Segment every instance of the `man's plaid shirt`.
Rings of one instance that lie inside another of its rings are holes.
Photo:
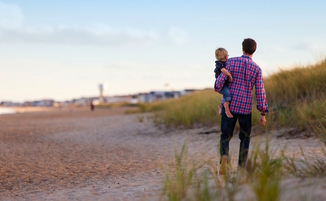
[[[229,86],[231,95],[230,110],[232,113],[239,114],[250,114],[252,110],[252,90],[254,85],[257,101],[257,109],[266,113],[268,112],[268,106],[263,81],[262,72],[260,68],[248,55],[243,55],[240,57],[229,58],[226,64],[226,68],[231,74],[233,78],[233,82],[229,82]],[[216,80],[215,85],[215,91],[220,92],[222,89],[224,84],[228,77],[224,74],[222,72]]]

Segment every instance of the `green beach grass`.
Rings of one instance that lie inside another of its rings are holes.
[[[260,149],[258,145],[250,152],[246,168],[235,171],[230,165],[227,175],[218,175],[218,168],[214,158],[203,161],[195,161],[192,157],[187,155],[187,147],[186,142],[182,147],[180,153],[177,152],[178,148],[175,148],[175,167],[170,170],[166,173],[164,186],[160,200],[176,201],[183,200],[194,200],[198,201],[217,200],[226,201],[235,200],[239,200],[239,195],[244,200],[271,201],[287,200],[288,196],[296,190],[295,194],[300,194],[300,200],[305,201],[310,201],[312,196],[317,196],[312,194],[308,196],[303,192],[300,193],[299,184],[293,189],[282,186],[282,181],[288,180],[294,180],[297,178],[308,178],[313,179],[324,178],[326,175],[326,145],[322,143],[319,149],[321,151],[321,155],[309,158],[305,156],[303,150],[299,158],[284,155],[286,148],[283,148],[277,155],[275,149],[269,148],[269,141],[266,139],[265,147]],[[316,187],[316,182],[310,187],[305,185],[306,188]]]
[[[218,167],[213,159],[202,161],[193,161],[187,154],[187,149],[185,144],[179,153],[175,152],[175,169],[167,173],[161,200],[226,200],[233,201],[240,192],[243,200],[275,201],[288,199],[289,192],[295,190],[302,201],[313,200],[315,195],[306,194],[298,189],[289,189],[287,196],[282,181],[297,178],[309,178],[314,179],[326,177],[326,89],[326,58],[313,66],[298,67],[287,71],[281,71],[264,79],[265,86],[270,112],[267,116],[268,130],[289,127],[312,131],[321,141],[318,155],[308,158],[299,144],[301,151],[300,156],[286,154],[286,147],[277,154],[270,148],[268,138],[264,149],[255,146],[249,155],[246,168],[235,171],[230,171],[224,176],[217,175]],[[171,126],[188,128],[198,125],[216,125],[220,120],[217,108],[222,96],[212,90],[205,90],[178,99],[163,103],[164,107],[157,114],[158,122],[166,126]],[[253,108],[253,124],[258,126],[259,112]]]
[[[288,70],[279,72],[264,78],[264,84],[270,112],[266,117],[268,123],[266,129],[288,127],[294,127],[302,130],[311,129],[317,125],[326,125],[326,119],[324,114],[326,113],[326,58],[314,65],[298,67]],[[146,104],[139,104],[138,109],[130,110],[129,113],[146,112],[155,112],[155,122],[170,127],[178,127],[189,128],[197,126],[213,126],[221,122],[218,113],[218,106],[221,101],[222,95],[216,92],[212,89],[207,89],[190,94],[177,99],[157,102]],[[253,97],[253,109],[252,113],[253,121],[253,125],[258,125],[260,115],[256,108],[255,94]]]

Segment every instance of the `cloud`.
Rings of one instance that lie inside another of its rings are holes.
[[[29,43],[36,44],[34,43],[51,44],[85,45],[102,46],[151,46],[159,40],[159,34],[152,30],[144,30],[128,28],[115,29],[105,24],[98,23],[86,26],[77,26],[67,25],[49,26],[45,25],[41,26],[29,26],[24,24],[24,16],[20,7],[13,4],[8,4],[0,2],[0,43]]]
[[[66,25],[52,26],[23,26],[12,29],[4,28],[0,28],[0,42],[8,43],[13,42],[52,44],[84,45],[109,46],[148,46],[154,44],[159,38],[158,34],[154,31],[146,31],[135,29],[114,29],[107,25],[103,24],[95,24],[88,26],[70,26]]]
[[[12,29],[20,27],[23,23],[24,19],[23,14],[21,10],[17,5],[11,4],[7,4],[0,2],[0,30],[1,28],[8,29]]]
[[[171,27],[168,32],[168,36],[172,42],[176,43],[177,44],[185,44],[189,42],[189,34],[185,31],[176,27]]]
[[[300,51],[307,51],[307,50],[309,51],[313,49],[313,44],[306,42],[303,42],[299,43],[295,45],[294,45],[292,49]]]
[[[137,29],[116,29],[104,24],[95,24],[87,26],[70,26],[66,25],[52,26],[22,26],[14,29],[0,28],[0,42],[6,42],[4,43],[15,42],[31,43],[54,44],[83,45],[108,46],[149,46],[155,43],[159,39],[159,35],[153,30],[146,31]]]
[[[295,50],[305,52],[323,52],[326,42],[326,40],[323,38],[317,38],[313,39],[309,39],[305,41],[303,41],[292,46],[292,49]]]
[[[0,1],[0,43],[18,43],[41,44],[51,44],[74,45],[107,46],[105,47],[134,47],[151,46],[157,44],[162,44],[168,42],[172,42],[172,44],[186,44],[189,40],[189,36],[187,32],[177,27],[172,27],[165,33],[160,34],[154,30],[146,30],[131,28],[114,28],[106,24],[100,23],[96,23],[89,25],[80,26],[63,24],[63,25],[50,26],[48,25],[34,26],[28,25],[24,23],[24,16],[20,7],[16,5],[1,3]]]

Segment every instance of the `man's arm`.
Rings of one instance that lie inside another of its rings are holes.
[[[232,81],[232,78],[233,80],[232,76],[228,70],[225,69],[227,68],[223,68],[222,67],[221,72],[227,76],[228,76],[229,81],[233,82]]]
[[[261,69],[260,69],[256,76],[255,85],[255,90],[257,101],[257,108],[263,115],[267,113],[268,113],[268,106],[265,92],[263,80],[262,73]]]
[[[268,106],[265,92],[263,80],[261,68],[257,74],[255,82],[255,90],[257,101],[257,108],[261,113],[260,120],[260,124],[261,126],[265,126],[266,122],[265,114],[268,113]]]
[[[218,77],[215,82],[215,84],[214,88],[216,92],[221,92],[221,90],[222,90],[225,83],[225,81],[229,78],[223,73],[221,73]],[[228,68],[229,69],[230,64],[229,59],[226,63],[226,68],[222,68],[221,70],[223,72],[222,70],[224,69],[228,72],[230,72],[226,69]]]
[[[227,78],[227,76],[225,74],[221,73],[218,77],[215,82],[215,91],[217,92],[221,92],[221,91],[223,88],[225,81]]]

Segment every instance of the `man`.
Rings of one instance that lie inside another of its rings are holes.
[[[256,50],[257,43],[252,39],[248,38],[242,42],[243,55],[240,57],[230,58],[226,64],[226,68],[231,74],[233,78],[233,82],[229,82],[229,86],[231,95],[230,110],[234,118],[228,118],[225,113],[225,109],[222,110],[221,127],[220,149],[221,163],[220,174],[226,174],[227,169],[229,146],[229,141],[231,140],[237,119],[239,121],[240,129],[239,137],[241,141],[240,145],[238,165],[244,168],[246,164],[250,141],[251,125],[252,121],[251,117],[252,105],[252,90],[254,86],[257,100],[257,109],[261,112],[260,125],[264,126],[266,122],[265,115],[268,111],[268,106],[265,93],[261,68],[252,60],[253,54]],[[215,85],[215,91],[219,92],[222,90],[224,83],[227,79],[226,75],[222,73],[216,80]]]

